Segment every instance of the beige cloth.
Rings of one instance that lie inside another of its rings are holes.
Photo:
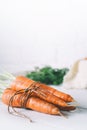
[[[70,70],[65,76],[64,78],[63,87],[68,89],[73,88],[87,88],[87,58],[83,58],[85,59],[81,59],[75,62],[72,66]]]

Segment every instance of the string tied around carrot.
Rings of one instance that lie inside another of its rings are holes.
[[[16,91],[12,97],[10,99],[8,105],[8,112],[11,114],[23,117],[23,118],[27,118],[30,122],[33,122],[30,117],[26,116],[26,115],[15,110],[14,106],[13,108],[14,105],[13,104],[15,96],[22,94],[21,95],[19,99],[19,106],[22,108],[26,108],[26,105],[29,98],[32,97],[33,92],[37,93],[38,90],[38,93],[44,96],[47,96],[45,95],[40,91],[39,93],[38,88],[37,86],[33,86],[37,83],[35,81],[32,85],[31,83],[31,87],[30,85],[28,88]],[[64,115],[60,112],[60,113],[62,116]],[[11,90],[11,88],[7,88],[10,90]]]
[[[7,88],[7,90],[6,88],[2,96],[2,98],[3,103],[4,103],[8,105],[8,112],[11,114],[23,117],[29,119],[30,122],[32,122],[31,118],[22,113],[19,112],[15,110],[15,107],[24,108],[32,109],[33,110],[44,113],[53,115],[57,115],[64,116],[56,106],[50,103],[46,102],[46,101],[39,98],[31,95],[32,93],[31,89],[30,92],[28,91],[24,93],[24,92],[19,90],[19,91],[12,90],[11,88]]]

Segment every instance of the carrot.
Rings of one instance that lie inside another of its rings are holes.
[[[36,85],[38,86],[39,84],[40,88],[41,88],[45,90],[50,92],[51,94],[56,96],[60,98],[66,102],[70,102],[74,101],[73,97],[70,95],[57,90],[56,89],[41,83],[38,83],[38,81]],[[13,90],[19,90],[27,88],[33,83],[36,81],[34,81],[32,80],[23,76],[17,76],[15,80],[12,82],[11,87]]]
[[[55,89],[56,88],[53,88],[49,86],[42,84],[42,86],[41,87],[47,90],[52,94],[60,98],[66,102],[73,102],[74,101],[73,97],[70,96],[70,95]]]
[[[87,60],[87,57],[86,57],[82,60]]]
[[[59,109],[65,111],[72,111],[76,109],[76,107],[75,106],[71,106],[63,107],[59,106]]]
[[[56,105],[58,105],[64,107],[68,106],[68,104],[60,98],[54,95],[47,91],[44,91],[44,94],[46,95],[38,94],[40,93],[35,93],[33,94],[47,101]]]
[[[64,107],[68,106],[68,104],[63,100],[59,97],[51,93],[45,88],[43,87],[44,85],[40,83],[35,82],[29,79],[22,76],[18,77],[17,77],[15,81],[12,83],[10,87],[14,90],[18,91],[19,90],[23,89],[24,90],[30,88],[29,86],[34,86],[35,89],[35,87],[38,88],[37,91],[33,91],[33,96],[37,96],[47,101],[56,105],[58,105]]]
[[[25,107],[23,108],[28,108],[36,111],[48,114],[57,115],[62,115],[60,111],[56,106],[41,99],[37,97],[32,97],[32,96],[27,99],[25,106],[22,106],[22,104],[24,104],[26,97],[27,96],[22,94],[24,93],[20,93],[16,95],[16,91],[11,89],[5,89],[5,91],[3,93],[2,98],[2,102],[8,105],[8,106],[17,107],[21,107],[19,108],[23,107],[21,108]]]

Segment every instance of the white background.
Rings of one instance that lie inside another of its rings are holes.
[[[16,1],[10,0],[4,0],[0,1],[0,66],[7,69],[9,71],[15,72],[16,71],[21,71],[28,70],[36,66],[40,66],[49,65],[56,67],[68,67],[73,64],[74,61],[78,59],[85,57],[87,57],[87,1],[85,0],[14,0]]]

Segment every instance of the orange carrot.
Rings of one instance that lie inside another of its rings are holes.
[[[46,89],[46,87],[48,91],[58,97],[62,99],[67,102],[73,102],[74,100],[72,96],[70,95],[55,89],[56,88],[49,87],[51,86],[47,86],[43,84],[43,86],[42,87]]]
[[[38,83],[38,81],[36,85],[38,86],[39,84],[40,88],[41,88],[45,90],[50,92],[51,94],[56,96],[62,99],[67,102],[71,102],[74,101],[73,97],[70,95],[63,92],[59,91],[56,89],[41,83]],[[27,88],[33,83],[36,81],[34,81],[32,80],[23,76],[17,76],[19,77],[15,77],[17,78],[12,82],[11,87],[13,90],[19,90]]]
[[[3,93],[2,98],[2,102],[13,107],[23,107],[27,108],[40,112],[48,114],[57,115],[62,115],[60,111],[56,106],[41,99],[37,97],[32,97],[32,96],[27,99],[25,106],[22,106],[22,104],[24,104],[26,96],[22,96],[24,95],[20,93],[16,95],[16,91],[11,89],[6,89]]]
[[[56,105],[62,106],[63,107],[67,107],[69,105],[67,103],[60,98],[54,95],[47,91],[44,91],[44,94],[46,95],[38,94],[40,93],[35,93],[33,94],[47,101]]]
[[[47,88],[42,87],[44,86],[46,86],[40,83],[35,82],[29,79],[22,76],[18,76],[20,77],[17,77],[15,81],[12,83],[10,87],[14,90],[18,91],[19,90],[24,89],[24,90],[29,88],[31,88],[29,87],[33,85],[35,89],[36,86],[38,88],[37,91],[33,91],[33,96],[37,96],[47,101],[56,105],[58,105],[64,107],[68,106],[68,104],[63,100],[59,97],[51,93],[49,93],[51,92],[47,90]]]

